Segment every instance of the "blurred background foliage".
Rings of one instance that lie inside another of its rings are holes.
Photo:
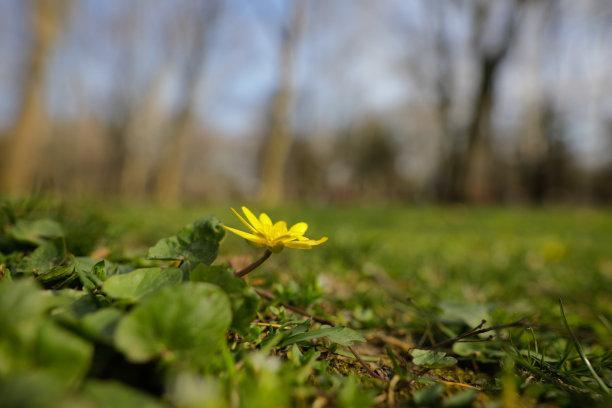
[[[392,200],[438,202],[610,202],[612,198],[612,97],[608,91],[612,82],[612,2],[599,0],[361,0],[357,1],[287,0],[146,0],[5,0],[0,3],[0,192],[15,194],[49,192],[67,196],[104,197],[165,202],[257,198],[269,203],[298,199],[309,201]]]

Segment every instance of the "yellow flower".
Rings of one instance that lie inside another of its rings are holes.
[[[314,246],[324,243],[329,238],[323,237],[317,240],[310,239],[304,236],[308,226],[305,222],[299,222],[288,229],[286,221],[280,221],[273,223],[267,214],[261,213],[258,219],[247,207],[241,207],[246,219],[235,210],[231,209],[238,218],[251,232],[247,232],[223,225],[223,228],[245,239],[250,243],[258,247],[264,247],[274,252],[279,252],[285,247],[300,249],[310,249]]]

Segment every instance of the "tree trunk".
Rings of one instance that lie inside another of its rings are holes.
[[[273,205],[279,203],[283,198],[284,174],[291,143],[290,118],[291,105],[293,100],[293,77],[297,42],[303,27],[306,2],[302,0],[296,0],[290,25],[283,31],[280,45],[279,78],[277,89],[272,100],[269,123],[269,130],[264,138],[261,150],[260,177],[261,176],[259,198],[262,202]]]
[[[435,49],[437,60],[436,93],[437,97],[436,108],[436,121],[438,125],[438,145],[437,166],[432,185],[433,190],[432,195],[434,199],[445,202],[457,200],[459,180],[458,176],[460,168],[460,134],[453,129],[451,120],[453,77],[453,62],[449,43],[444,30],[446,25],[445,14],[445,5],[443,0],[439,0],[431,3],[435,7],[434,11],[437,24],[435,35]]]
[[[200,9],[198,19],[192,26],[192,46],[189,53],[182,79],[182,87],[184,106],[170,120],[165,129],[166,134],[162,135],[161,156],[153,174],[155,193],[155,196],[160,202],[171,205],[179,203],[181,199],[183,174],[185,163],[185,148],[190,136],[193,132],[193,127],[195,120],[194,110],[198,97],[198,91],[203,75],[203,69],[206,63],[208,36],[221,7],[221,3],[209,1]]]
[[[167,140],[165,147],[162,147],[162,157],[157,172],[155,189],[155,193],[157,200],[164,204],[170,205],[174,205],[180,202],[181,198],[183,173],[185,151],[185,147],[192,129],[193,121],[192,109],[189,107],[184,109],[172,120],[167,130],[171,135]]]
[[[158,129],[163,123],[163,116],[159,102],[163,86],[169,74],[167,66],[161,68],[152,80],[142,100],[134,109],[133,114],[129,116],[125,136],[127,140],[127,159],[121,172],[121,193],[123,197],[134,199],[142,199],[146,197],[148,180],[151,172],[151,157],[154,157],[156,144],[154,139],[159,135]]]
[[[490,140],[492,131],[491,124],[491,119],[493,108],[493,87],[498,61],[491,61],[485,60],[483,64],[481,78],[477,95],[474,114],[468,129],[468,144],[466,156],[467,164],[465,187],[465,196],[469,202],[486,203],[492,200],[491,174],[492,170],[491,153],[491,144]]]
[[[14,123],[4,143],[3,166],[1,185],[3,191],[13,194],[22,194],[30,192],[34,187],[37,165],[46,129],[45,123],[44,92],[44,78],[47,66],[48,58],[58,37],[61,25],[61,18],[69,9],[70,2],[32,1],[30,22],[33,42],[29,58],[24,69],[22,102]]]
[[[480,48],[480,75],[475,98],[473,111],[467,129],[467,145],[465,157],[463,194],[467,201],[477,203],[486,203],[493,200],[493,164],[491,140],[493,132],[492,123],[492,116],[494,104],[494,91],[499,69],[513,41],[516,27],[518,8],[523,1],[517,0],[509,11],[506,19],[503,23],[499,41],[494,47],[484,47],[485,28],[488,22],[493,5],[493,3],[481,3],[476,12],[476,29],[475,40],[477,49]]]
[[[543,88],[543,79],[540,73],[543,55],[541,45],[542,30],[546,25],[546,20],[557,17],[553,14],[549,4],[543,3],[534,6],[532,13],[527,13],[524,25],[524,30],[533,40],[525,50],[523,56],[525,63],[529,68],[523,78],[525,84],[528,91],[525,99],[523,115],[518,142],[514,175],[514,197],[540,204],[548,198],[551,178],[548,172],[549,157],[553,141],[549,140],[554,126],[554,109]]]

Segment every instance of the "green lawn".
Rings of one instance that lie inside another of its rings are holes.
[[[379,205],[364,207],[349,206],[285,207],[267,210],[273,220],[306,221],[310,226],[307,236],[317,238],[326,234],[330,241],[309,251],[285,249],[247,277],[248,284],[270,291],[277,300],[262,303],[248,335],[232,335],[229,345],[237,365],[220,370],[232,380],[222,388],[240,385],[243,406],[269,406],[271,395],[278,397],[277,404],[308,406],[314,403],[342,406],[405,404],[416,406],[491,406],[536,405],[542,403],[565,406],[606,406],[605,392],[612,378],[612,363],[610,359],[612,307],[610,292],[612,277],[612,210],[573,208],[486,208]],[[152,265],[143,259],[149,246],[197,219],[212,213],[224,223],[238,228],[239,223],[226,206],[192,207],[171,209],[140,205],[96,206],[109,226],[96,248],[117,264]],[[358,331],[368,340],[353,347],[369,366],[369,370],[357,361],[347,348],[322,341],[305,341],[284,348],[268,344],[278,326],[292,327],[305,318],[279,306],[283,303],[306,309],[308,313]],[[228,261],[236,268],[246,265],[262,252],[232,234],[222,240],[217,265]],[[262,380],[247,355],[257,349],[281,357],[283,378],[270,377],[272,391],[259,390]],[[516,326],[469,336],[457,342],[443,342],[477,327],[485,328],[517,322]],[[560,311],[559,300],[563,302],[568,326],[594,369],[594,375],[579,355]],[[62,213],[67,224],[89,212],[81,208]],[[441,353],[426,352],[428,360],[422,364],[411,349],[432,349]],[[89,224],[83,220],[77,227],[86,230]],[[256,385],[258,390],[244,391]]]
[[[406,297],[419,298],[428,305],[447,300],[459,300],[488,305],[492,308],[525,313],[554,322],[559,317],[558,298],[562,298],[573,315],[579,314],[585,323],[597,326],[610,317],[612,310],[609,287],[612,277],[612,211],[563,208],[540,209],[518,208],[416,207],[380,206],[376,207],[293,207],[274,209],[267,212],[275,219],[285,219],[291,222],[306,220],[310,225],[309,234],[315,237],[326,235],[331,238],[325,246],[309,251],[285,251],[278,255],[273,267],[263,268],[258,276],[267,276],[265,269],[272,269],[300,281],[320,275],[352,279],[378,273],[402,285]],[[182,226],[203,215],[212,214],[228,225],[240,226],[227,207],[174,209],[129,206],[107,212],[117,242],[134,249],[151,245],[161,236],[169,235]],[[256,256],[258,252],[233,235],[224,239],[221,254],[228,256],[242,254]]]

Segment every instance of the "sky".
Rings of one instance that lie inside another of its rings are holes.
[[[295,79],[296,97],[293,124],[298,130],[311,131],[346,126],[368,115],[396,112],[406,106],[435,98],[431,83],[438,69],[432,46],[432,6],[437,0],[353,0],[315,1],[308,8],[304,33],[298,45]],[[71,118],[85,111],[106,114],[122,107],[115,102],[118,94],[131,98],[144,94],[152,77],[159,73],[161,65],[169,67],[159,94],[160,104],[172,110],[180,105],[181,44],[168,46],[168,22],[176,21],[187,25],[204,3],[196,0],[77,0],[52,59],[47,74],[46,100],[51,114],[58,118]],[[607,91],[612,80],[612,23],[612,0],[558,0],[550,14],[558,17],[553,25],[541,11],[526,19],[525,27],[504,68],[499,86],[496,122],[500,127],[512,128],[536,92],[552,99],[562,115],[574,146],[595,160],[606,132],[605,123],[612,119],[612,99]],[[249,137],[261,129],[269,99],[276,88],[278,65],[279,34],[288,21],[288,2],[283,0],[225,0],[219,17],[206,38],[210,47],[199,84],[198,115],[202,123],[230,137]],[[27,25],[27,4],[22,0],[0,0],[0,128],[8,126],[19,100],[23,58],[27,55],[30,40]],[[455,91],[458,101],[470,99],[475,77],[469,46],[470,16],[460,2],[439,2],[446,7],[445,32],[452,44]],[[455,115],[460,118],[468,104],[457,103]]]

